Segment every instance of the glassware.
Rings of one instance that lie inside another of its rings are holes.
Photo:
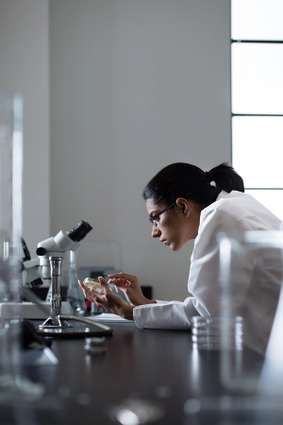
[[[43,390],[41,386],[35,384],[24,378],[21,372],[21,354],[20,339],[21,325],[19,307],[21,280],[21,270],[20,266],[21,256],[22,210],[22,116],[23,106],[21,97],[8,97],[0,96],[0,302],[11,302],[10,318],[0,316],[0,402],[25,397],[32,399],[42,395]]]
[[[83,281],[84,285],[86,285],[93,295],[104,296],[106,295],[106,288],[102,287],[99,281],[91,277],[86,277]],[[97,315],[102,313],[106,310],[102,307],[98,306],[94,302],[90,302],[91,306],[90,311],[92,315]],[[110,285],[108,285],[109,289]]]
[[[71,306],[72,310],[75,315],[84,315],[86,309],[84,296],[82,291],[79,285],[77,267],[76,259],[76,255],[75,251],[69,251],[68,277],[68,281],[67,298]]]
[[[98,280],[96,280],[90,277],[88,277],[83,280],[84,285],[96,295],[100,296],[105,295],[106,291],[104,287],[102,287]]]
[[[129,304],[131,303],[125,291],[107,280],[107,276],[103,276],[106,282],[106,286],[102,286],[99,281],[91,277],[86,277],[83,281],[84,285],[90,290],[93,296],[103,297],[107,297],[107,290],[111,291],[116,296],[120,298],[125,302]],[[99,307],[94,303],[92,302],[91,313],[95,315],[103,312],[107,312],[107,307]]]
[[[221,331],[221,379],[225,388],[238,391],[242,393],[259,394],[263,391],[267,394],[271,395],[271,389],[278,394],[282,393],[282,383],[275,388],[271,378],[276,368],[276,375],[281,378],[277,382],[283,382],[283,367],[275,368],[275,356],[280,350],[281,360],[283,355],[283,349],[277,339],[276,347],[272,344],[276,327],[279,321],[282,330],[283,324],[283,312],[280,307],[283,301],[281,287],[283,272],[282,252],[283,244],[283,233],[279,231],[247,231],[240,237],[228,237],[222,233],[219,238],[221,302],[222,315],[228,320],[223,321]],[[228,324],[238,314],[243,317],[245,349],[235,362],[227,349],[231,335],[231,329]]]
[[[206,322],[204,334],[209,342],[214,334],[220,335],[220,349],[219,353],[220,365],[220,381],[222,389],[220,394],[208,394],[203,396],[197,392],[195,397],[189,398],[185,403],[184,408],[186,416],[186,423],[204,423],[208,418],[216,423],[227,424],[257,423],[282,422],[283,368],[283,341],[282,337],[283,321],[283,294],[282,289],[283,267],[283,231],[248,231],[241,235],[228,236],[222,233],[218,236],[220,269],[219,281],[221,298],[221,320],[217,325],[216,330],[208,329]],[[242,325],[243,349],[230,350],[231,342],[235,341],[235,329],[231,324],[239,315],[242,319]],[[204,337],[204,348],[208,342]],[[198,318],[197,323],[202,324],[202,320]]]
[[[221,337],[221,330],[223,326],[223,320],[227,322],[227,318],[221,317],[209,317],[193,316],[192,319],[192,340],[193,344],[197,349],[202,350],[220,350],[222,346]],[[243,318],[239,316],[233,317],[224,325],[229,327],[229,339],[227,342],[227,348],[231,350],[242,350],[243,340]]]

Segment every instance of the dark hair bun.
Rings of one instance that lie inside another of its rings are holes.
[[[220,187],[222,191],[223,190],[229,193],[233,190],[244,192],[244,184],[243,180],[240,175],[235,172],[234,168],[226,163],[222,163],[214,168],[207,172],[206,171],[206,176],[210,182],[210,183],[215,182],[216,186]]]

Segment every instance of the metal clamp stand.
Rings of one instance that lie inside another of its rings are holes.
[[[63,257],[57,256],[51,256],[49,257],[51,276],[51,294],[50,315],[39,327],[40,329],[49,328],[61,328],[69,326],[67,323],[62,323],[61,310],[61,289],[62,271],[62,267]]]

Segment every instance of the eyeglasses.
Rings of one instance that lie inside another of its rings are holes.
[[[160,217],[163,213],[176,206],[176,204],[174,203],[170,204],[170,205],[159,212],[149,216],[149,220],[155,228],[156,227],[157,227],[159,223],[160,219]]]

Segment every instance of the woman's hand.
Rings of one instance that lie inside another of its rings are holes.
[[[83,292],[85,298],[91,302],[92,302],[95,304],[97,304],[96,299],[98,294],[95,286],[85,284],[83,281],[78,281],[81,288]],[[105,288],[103,288],[105,293],[99,294],[105,296],[106,290],[105,292]]]
[[[139,284],[137,276],[121,272],[120,273],[108,275],[107,283],[113,283],[118,287],[123,289],[126,293],[132,304],[136,306],[145,304],[154,303],[154,301],[147,298],[143,294]]]
[[[98,307],[108,312],[113,312],[111,313],[117,314],[129,320],[133,320],[133,310],[134,306],[131,305],[122,300],[119,296],[115,295],[107,286],[107,283],[103,277],[99,277],[98,279],[102,287],[104,287],[105,291],[103,295],[98,295],[97,292],[86,285],[82,282],[79,283],[83,291],[85,296],[88,300],[92,302]]]

